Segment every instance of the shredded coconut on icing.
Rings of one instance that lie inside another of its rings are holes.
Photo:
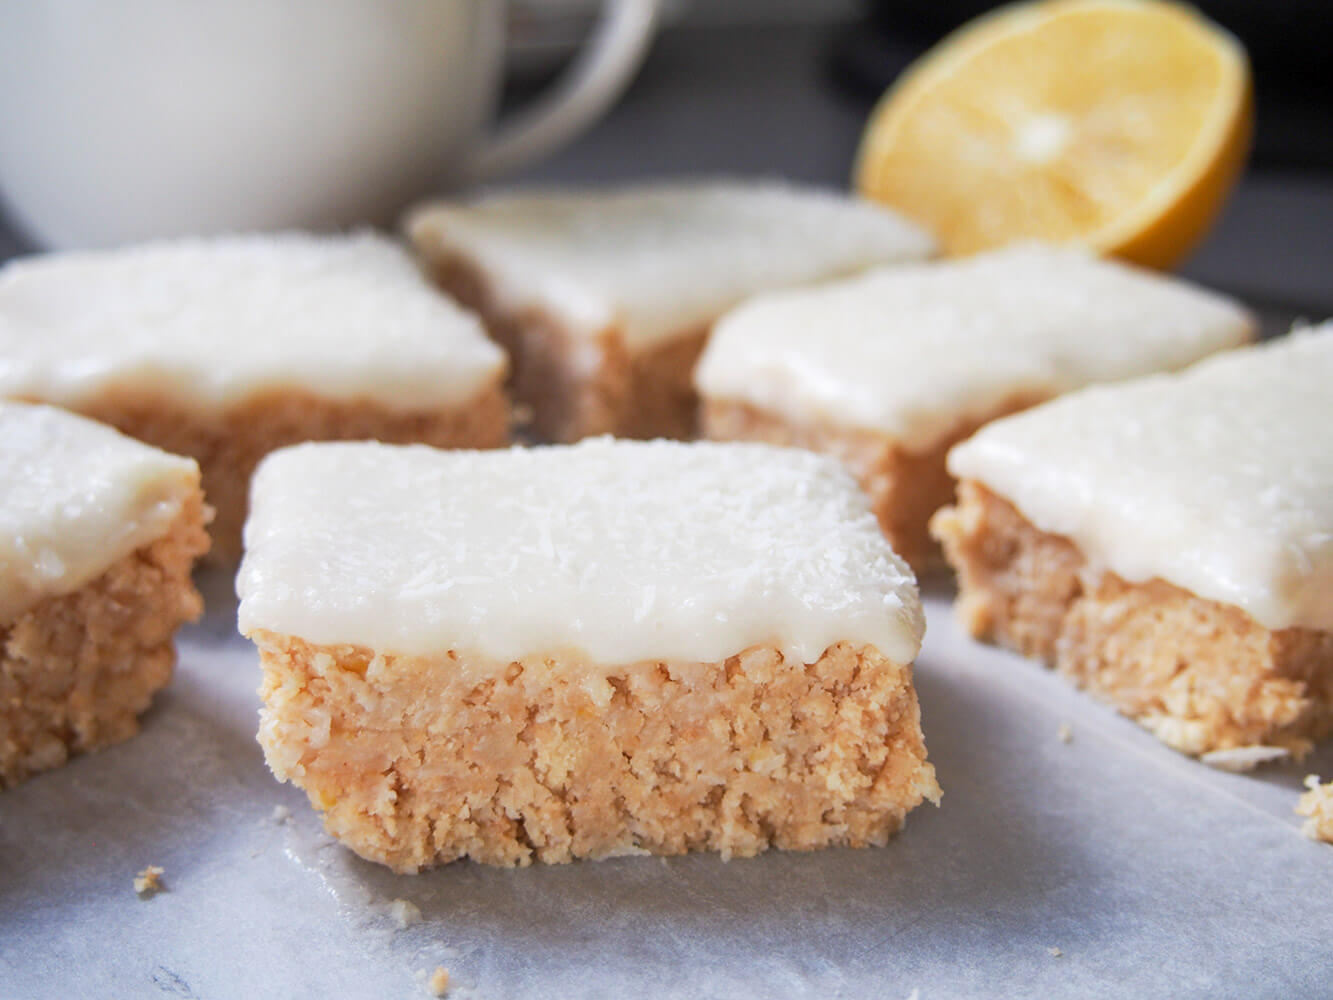
[[[475,319],[431,287],[405,250],[385,238],[366,232],[341,237],[294,233],[181,240],[115,250],[53,254],[14,260],[0,269],[0,394],[74,405],[110,390],[159,394],[193,408],[224,405],[267,390],[301,389],[336,398],[371,398],[394,408],[463,403],[500,376],[506,361]]]
[[[1251,337],[1254,322],[1245,310],[1223,297],[1178,281],[1096,258],[1078,249],[1023,245],[959,260],[901,266],[810,289],[779,292],[753,299],[718,321],[694,377],[703,396],[745,402],[796,420],[823,420],[887,433],[912,450],[926,451],[966,422],[988,416],[1013,400],[1039,401],[1083,386],[1181,367],[1215,351],[1239,345]]]
[[[872,645],[901,663],[915,657],[923,627],[914,578],[885,542],[864,496],[837,461],[810,453],[764,446],[594,440],[574,446],[463,453],[370,444],[303,445],[270,455],[256,473],[239,586],[241,631],[269,630],[317,643],[355,643],[385,652],[420,654],[460,648],[505,661],[545,651],[577,649],[598,663],[615,664],[647,659],[720,660],[757,644],[773,643],[802,662],[812,662],[837,640]]]
[[[934,244],[923,231],[883,206],[833,192],[773,182],[716,181],[631,187],[608,192],[544,191],[491,195],[469,203],[427,205],[408,224],[414,240],[428,255],[446,248],[480,266],[493,290],[509,310],[537,309],[558,316],[574,333],[589,335],[616,325],[631,347],[644,347],[709,322],[747,296],[763,290],[817,281],[931,254]]]

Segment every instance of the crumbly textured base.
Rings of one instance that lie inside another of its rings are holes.
[[[706,340],[708,330],[687,330],[643,351],[630,352],[617,330],[609,329],[594,338],[573,336],[551,317],[537,310],[517,312],[502,308],[482,272],[472,262],[453,253],[434,250],[429,264],[440,287],[481,317],[491,337],[505,348],[511,359],[511,389],[517,401],[532,410],[531,429],[542,440],[565,443],[600,434],[639,439],[659,438],[688,439],[694,437],[698,403],[691,377]]]
[[[975,481],[962,482],[956,507],[943,509],[931,524],[959,578],[958,614],[970,633],[1047,662],[1074,682],[1137,721],[1175,749],[1192,755],[1254,745],[1279,746],[1299,755],[1333,731],[1333,633],[1303,628],[1267,630],[1238,608],[1207,600],[1160,580],[1132,584],[1112,573],[1094,570],[1071,540],[1038,530],[1010,504]]]
[[[938,444],[921,452],[905,449],[896,439],[884,433],[822,422],[795,422],[743,402],[706,398],[702,404],[701,429],[704,438],[722,441],[752,441],[796,447],[834,455],[854,474],[870,499],[872,507],[891,546],[918,574],[941,562],[943,557],[928,528],[930,517],[954,498],[955,482],[946,469],[946,455],[953,445],[969,436],[985,423],[1030,405],[1033,401],[1013,400],[981,420],[971,420],[961,423]]]
[[[720,663],[645,662],[588,672],[583,663],[554,656],[505,664],[457,656],[397,657],[350,646],[322,647],[286,635],[256,633],[264,673],[260,739],[274,774],[305,789],[331,833],[361,855],[404,873],[463,857],[500,865],[706,850],[745,856],[773,847],[792,849],[883,844],[922,799],[939,800],[933,769],[927,762],[910,666],[893,663],[872,649],[835,644],[817,662],[792,669],[773,647],[756,647]]]
[[[192,562],[209,547],[202,492],[190,498],[167,534],[117,561],[104,574],[72,593],[43,600],[0,631],[0,788],[11,786],[37,772],[63,764],[71,754],[95,750],[128,738],[138,732],[137,716],[147,708],[154,693],[169,681],[175,659],[173,636],[180,623],[197,619],[203,604],[191,581]]]
[[[1311,775],[1306,778],[1306,792],[1302,794],[1295,809],[1296,813],[1307,818],[1302,827],[1303,834],[1312,839],[1333,843],[1333,782],[1321,784],[1317,776]]]
[[[78,412],[113,426],[131,436],[168,451],[192,457],[200,464],[204,491],[216,514],[211,529],[213,541],[209,562],[232,565],[240,558],[250,476],[262,457],[278,448],[307,441],[378,440],[390,443],[420,443],[449,448],[487,448],[503,446],[509,439],[508,401],[499,383],[489,386],[466,404],[433,411],[398,411],[367,400],[346,401],[323,398],[296,391],[267,392],[213,416],[185,410],[175,401],[136,394],[107,394],[78,407]]]

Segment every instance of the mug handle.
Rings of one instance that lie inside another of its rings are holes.
[[[532,105],[504,124],[470,153],[461,169],[464,181],[478,182],[518,168],[541,157],[568,142],[596,121],[625,89],[643,58],[651,40],[660,5],[659,0],[605,0],[597,28],[574,63],[563,73],[553,87]]]

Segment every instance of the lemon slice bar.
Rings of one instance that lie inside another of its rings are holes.
[[[601,193],[545,192],[492,195],[470,203],[438,203],[417,209],[407,223],[412,239],[442,286],[482,315],[492,336],[510,351],[516,399],[532,408],[533,430],[546,440],[568,441],[605,432],[627,437],[691,437],[698,405],[689,377],[712,324],[725,310],[759,291],[810,283],[928,254],[934,244],[924,233],[886,208],[833,193],[779,184],[722,182],[632,187]]]
[[[1333,730],[1333,453],[1327,437],[1333,420],[1333,324],[1205,361],[1184,372],[1089,389],[990,425],[951,452],[948,467],[962,480],[958,505],[938,514],[933,525],[959,575],[959,612],[972,633],[1041,659],[1188,754],[1270,745],[1299,753]]]
[[[144,445],[107,427],[52,407],[0,402],[0,789],[64,762],[73,753],[94,750],[132,736],[154,693],[168,682],[175,660],[173,637],[179,624],[197,618],[203,604],[189,577],[194,560],[208,548],[207,517],[196,463]]]
[[[1100,260],[1080,250],[1024,245],[963,260],[903,266],[821,286],[758,297],[720,320],[695,376],[703,401],[702,434],[711,439],[764,441],[826,451],[844,459],[866,489],[893,549],[920,570],[939,557],[928,531],[929,516],[953,498],[954,483],[945,466],[947,449],[988,421],[1080,387],[1180,367],[1253,338],[1254,324],[1247,311],[1222,297],[1165,277]]]
[[[216,555],[224,562],[237,559],[250,475],[260,457],[279,446],[311,439],[377,439],[472,447],[500,446],[508,441],[508,408],[502,386],[506,362],[476,320],[434,289],[404,248],[375,235],[325,236],[283,234],[179,241],[117,250],[40,256],[14,261],[0,270],[0,396],[56,404],[103,421],[143,441],[199,460],[209,502],[218,512],[213,528]]]
[[[924,625],[914,579],[888,548],[855,483],[836,461],[802,451],[756,446],[591,440],[580,444],[476,453],[363,443],[301,445],[273,454],[258,469],[239,580],[239,628],[257,644],[264,673],[260,740],[275,776],[304,788],[331,833],[364,857],[406,872],[463,857],[503,865],[701,849],[746,856],[766,849],[883,844],[916,805],[939,795],[922,737],[911,669]]]

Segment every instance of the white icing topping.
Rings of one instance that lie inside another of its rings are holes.
[[[501,376],[505,359],[474,318],[434,290],[402,247],[370,233],[322,238],[294,233],[169,242],[119,250],[39,256],[15,261],[0,270],[0,393],[75,406],[108,390],[155,393],[195,408],[221,407],[267,390],[301,389],[324,397],[370,399],[402,409],[461,404]]]
[[[1077,250],[1026,245],[961,260],[888,269],[818,288],[771,294],[745,304],[718,322],[694,378],[705,397],[742,401],[798,421],[824,421],[885,432],[914,451],[931,448],[966,421],[985,418],[1010,401],[1044,399],[1089,384],[1177,368],[1251,338],[1252,324],[1247,313],[1229,300],[1170,279],[1092,257]]]
[[[594,664],[612,665],[651,659],[718,661],[756,644],[774,643],[797,662],[812,662],[837,640],[872,645],[897,662],[913,660],[924,627],[913,576],[884,541],[864,496],[836,461],[812,453],[762,446],[592,440],[574,446],[467,452],[363,443],[302,445],[273,453],[256,472],[239,584],[241,632],[272,631],[320,644],[352,643],[400,655],[474,651],[506,662],[528,655],[578,650]]]
[[[511,311],[538,310],[556,317],[573,333],[590,336],[616,326],[631,348],[642,348],[710,323],[726,310],[755,292],[842,276],[873,266],[925,257],[934,247],[926,233],[882,206],[829,192],[774,183],[715,182],[628,188],[608,193],[543,192],[494,195],[469,204],[432,204],[416,212],[408,225],[415,243],[430,257],[448,251],[479,265],[503,307]]]
[[[950,452],[949,469],[956,476],[975,479],[1014,504],[1038,529],[1070,537],[1092,562],[1136,583],[1156,577],[1208,599],[1240,607],[1269,629],[1299,626],[1333,630],[1333,407],[1333,323],[1262,346],[1221,355],[1177,375],[1159,375],[1120,385],[1093,388],[991,424]]]
[[[137,442],[105,426],[51,407],[0,402],[0,624],[8,624],[42,598],[69,593],[88,583],[124,556],[164,535],[180,512],[183,499],[199,485],[197,463]]]

